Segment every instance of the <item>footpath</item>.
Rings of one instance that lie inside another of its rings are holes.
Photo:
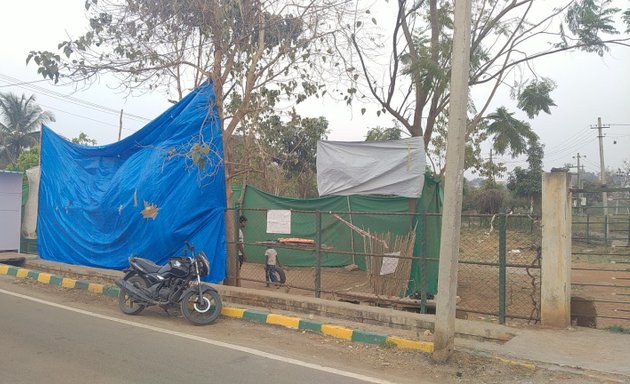
[[[217,285],[213,285],[221,294],[224,304],[222,315],[271,325],[317,332],[350,341],[415,349],[428,353],[433,351],[432,334],[435,320],[434,316],[293,295],[273,290],[263,290]],[[496,359],[505,363],[533,369],[538,367],[563,370],[611,380],[615,382],[630,382],[630,334],[619,334],[606,331],[579,327],[561,330],[538,328],[515,328],[487,322],[457,319],[455,346],[457,350]],[[123,274],[117,271],[79,266],[40,260],[37,256],[12,253],[0,253],[0,275],[8,275],[72,289],[81,289],[115,298],[120,291],[112,282]]]

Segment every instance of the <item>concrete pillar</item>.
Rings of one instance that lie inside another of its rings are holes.
[[[569,174],[564,170],[544,173],[542,183],[542,256],[541,273],[542,277],[541,290],[541,320],[543,325],[556,328],[565,328],[570,326],[571,278],[571,224],[572,220],[570,182]]]

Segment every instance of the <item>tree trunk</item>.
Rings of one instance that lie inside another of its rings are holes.
[[[227,277],[224,282],[224,285],[237,286],[239,281],[238,277],[239,269],[237,266],[236,247],[235,241],[236,237],[236,228],[233,200],[233,192],[231,186],[232,165],[230,161],[231,157],[230,152],[230,140],[224,137],[223,140],[224,164],[225,173],[226,195],[225,225],[227,252],[227,259],[226,263],[227,271]]]

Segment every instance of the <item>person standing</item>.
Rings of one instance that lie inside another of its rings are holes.
[[[272,283],[276,284],[278,287],[278,281],[273,281],[275,280],[272,275],[277,265],[277,251],[273,248],[269,246],[265,252],[265,270],[266,286],[269,287],[269,284]]]
[[[241,268],[243,263],[247,260],[245,255],[244,248],[244,234],[243,229],[244,229],[246,225],[248,220],[245,216],[241,215],[239,219],[239,235],[237,247],[237,252],[239,265],[239,269]]]

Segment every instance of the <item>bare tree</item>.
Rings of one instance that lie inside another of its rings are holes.
[[[479,153],[478,145],[488,138],[484,133],[489,107],[501,86],[509,86],[517,107],[526,112],[531,119],[543,111],[550,114],[550,107],[555,105],[550,95],[555,86],[552,80],[542,77],[535,67],[535,62],[543,57],[569,51],[587,51],[603,56],[611,46],[629,47],[630,31],[620,32],[616,27],[623,22],[630,26],[629,10],[623,13],[608,0],[579,0],[550,2],[527,0],[475,0],[473,4],[470,81],[470,88],[480,89],[478,103],[470,105],[470,121],[467,129],[469,154]],[[397,10],[394,20],[384,20],[369,10],[356,13],[355,20],[344,29],[348,42],[353,47],[354,57],[345,54],[339,55],[351,84],[346,95],[350,100],[367,96],[379,103],[377,114],[389,113],[413,136],[422,136],[428,151],[438,162],[443,155],[444,141],[442,123],[448,122],[449,87],[453,25],[453,2],[432,0],[396,0]],[[480,157],[467,156],[467,165],[481,166]],[[378,29],[378,24],[394,25],[390,34]],[[383,57],[389,57],[388,62],[383,63]]]
[[[212,80],[216,101],[208,110],[217,109],[222,126],[228,206],[232,203],[231,180],[246,170],[232,161],[232,138],[239,126],[255,131],[255,125],[247,123],[256,120],[261,113],[269,113],[279,102],[299,102],[321,91],[322,86],[311,76],[324,42],[335,32],[337,15],[346,2],[342,0],[195,0],[173,1],[135,0],[86,0],[86,7],[89,20],[89,32],[82,36],[60,43],[58,53],[47,51],[31,52],[27,60],[34,60],[40,74],[55,81],[93,81],[105,73],[116,75],[124,87],[141,90],[170,89],[179,100],[187,90],[199,86],[204,80]],[[189,150],[199,152],[192,159],[203,160],[207,152],[203,136],[191,141]],[[235,283],[235,248],[232,243],[228,247],[228,283]],[[228,239],[235,239],[231,212],[226,214],[226,232]]]

